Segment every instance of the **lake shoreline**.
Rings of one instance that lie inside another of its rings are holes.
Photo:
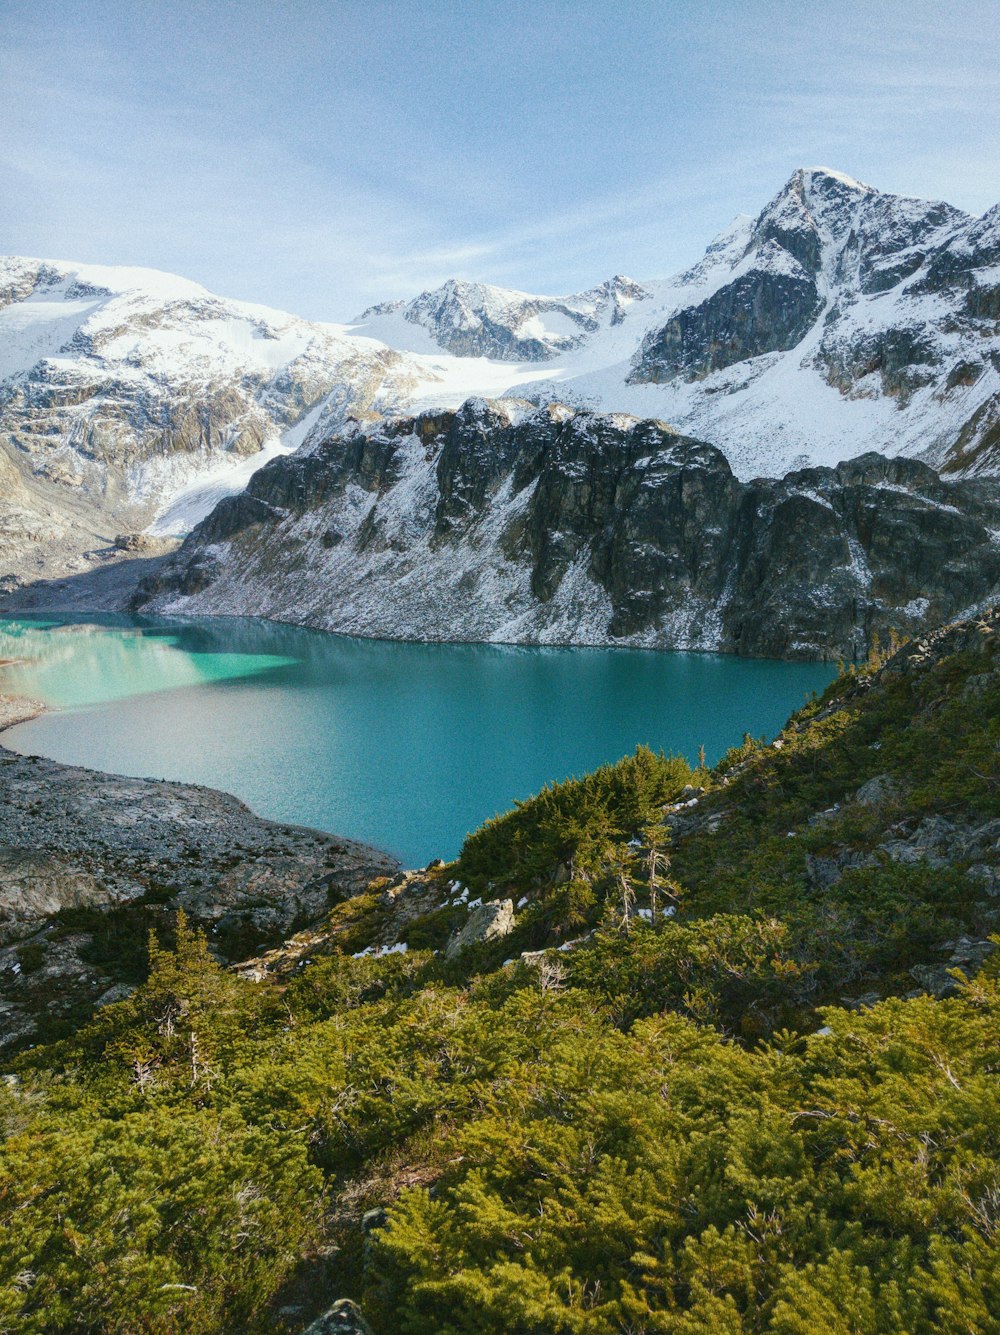
[[[843,654],[796,653],[778,657],[754,653],[741,653],[726,647],[685,646],[671,647],[647,643],[619,642],[608,637],[539,639],[467,638],[444,635],[382,634],[369,630],[363,632],[333,628],[314,617],[283,616],[274,612],[150,611],[135,607],[132,597],[109,600],[105,606],[82,604],[38,595],[39,601],[26,601],[20,606],[15,595],[0,600],[0,619],[64,617],[72,621],[87,615],[147,618],[151,621],[218,622],[259,621],[275,627],[307,631],[340,640],[363,640],[377,643],[485,647],[532,651],[538,649],[564,650],[625,651],[652,655],[718,657],[740,661],[797,664],[826,664],[848,661],[860,663],[861,659],[847,660]],[[37,586],[27,584],[22,592]]]
[[[694,759],[702,747],[712,763],[740,741],[748,722],[755,735],[770,734],[815,690],[824,690],[831,673],[828,665],[759,660],[721,654],[642,651],[627,647],[417,643],[336,634],[252,617],[99,617],[79,613],[85,634],[66,635],[71,626],[13,624],[0,656],[20,655],[28,666],[10,669],[0,686],[32,703],[10,702],[0,725],[26,721],[25,731],[8,735],[7,745],[106,772],[187,781],[234,794],[270,819],[341,833],[390,852],[408,867],[455,856],[469,831],[554,781],[588,773],[645,745]]]
[[[126,776],[21,753],[0,745],[0,1050],[4,1055],[60,1034],[67,1023],[82,1024],[98,1005],[125,997],[135,984],[134,969],[111,957],[93,960],[92,944],[106,922],[130,923],[138,940],[151,930],[169,941],[179,909],[207,935],[214,955],[228,965],[275,947],[305,926],[322,921],[333,904],[365,892],[373,880],[395,876],[400,870],[398,859],[356,839],[261,817],[234,795],[202,785]],[[30,946],[45,959],[38,969],[13,968]]]
[[[29,698],[10,694],[0,693],[0,734],[19,724],[31,721],[47,711],[48,707],[43,703]]]

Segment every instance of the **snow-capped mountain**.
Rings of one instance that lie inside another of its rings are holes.
[[[296,448],[316,421],[333,430],[346,416],[397,405],[414,379],[428,380],[427,368],[415,372],[407,357],[370,340],[258,306],[220,299],[193,282],[154,271],[10,258],[0,260],[0,472],[4,481],[4,554],[11,556],[28,540],[45,547],[64,539],[67,553],[125,529],[153,523],[155,532],[186,531],[220,496],[244,486],[254,468],[277,453]]]
[[[622,411],[663,420],[719,445],[740,477],[775,474],[808,463],[833,464],[867,449],[920,456],[946,470],[991,472],[1000,469],[1000,205],[977,220],[948,205],[882,193],[835,171],[799,169],[757,217],[738,217],[693,267],[667,280],[630,285],[630,300],[577,336],[567,352],[550,340],[543,357],[513,368],[508,390],[542,403],[553,399],[601,411]],[[495,310],[507,311],[507,326],[524,325],[538,299],[490,289],[488,305],[470,308],[464,336],[468,353],[488,353]],[[452,311],[449,289],[440,289],[393,313],[398,324],[414,321],[446,347],[453,333],[450,315],[432,320],[428,313]]]
[[[977,220],[948,205],[885,194],[832,170],[799,170],[756,217],[741,216],[710,245],[698,263],[672,278],[637,283],[619,276],[579,294],[554,298],[454,280],[413,300],[373,306],[352,325],[326,325],[213,295],[188,280],[148,271],[18,259],[0,260],[0,574],[49,571],[53,551],[69,566],[124,528],[181,535],[274,454],[314,446],[353,419],[452,409],[471,396],[523,398],[658,419],[721,448],[739,479],[775,475],[809,464],[831,465],[866,451],[911,455],[958,474],[1000,472],[1000,205]]]
[[[421,352],[435,346],[461,357],[485,357],[514,362],[539,362],[581,347],[604,327],[621,324],[628,307],[650,295],[642,286],[619,274],[594,289],[566,297],[543,297],[490,285],[452,280],[436,290],[425,292],[410,302],[396,301],[371,307],[359,317],[354,332],[367,334],[398,348]]]

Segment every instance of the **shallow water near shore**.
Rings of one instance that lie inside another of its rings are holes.
[[[122,774],[195,782],[234,793],[265,817],[316,827],[373,843],[413,866],[456,854],[467,831],[548,783],[617,759],[641,743],[695,758],[702,744],[710,764],[747,732],[773,735],[812,690],[822,690],[834,673],[832,665],[618,649],[529,648],[485,645],[421,644],[355,639],[242,618],[153,619],[103,615],[85,619],[0,617],[0,660],[0,692],[42,700],[51,711],[4,732],[1,743],[15,750]]]

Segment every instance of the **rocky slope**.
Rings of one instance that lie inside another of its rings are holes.
[[[875,635],[910,634],[986,602],[1000,590],[1000,483],[988,479],[943,481],[927,464],[870,454],[836,467],[798,470],[779,480],[738,481],[721,451],[652,420],[478,399],[458,411],[351,428],[305,452],[273,461],[254,476],[244,495],[221,502],[168,563],[142,585],[135,605],[151,611],[264,615],[339,631],[402,638],[634,645],[776,656],[829,657],[865,655]]]
[[[314,324],[261,307],[217,298],[195,283],[152,271],[9,258],[0,260],[0,478],[4,485],[0,576],[32,568],[32,558],[62,554],[72,570],[72,556],[110,546],[116,533],[154,523],[154,533],[186,532],[189,512],[202,514],[219,496],[242,486],[258,464],[279,451],[295,448],[317,420],[333,427],[347,413],[377,408],[383,394],[395,403],[412,373],[405,357],[371,341],[345,335],[339,327]]]
[[[361,893],[371,878],[396,871],[394,860],[364,845],[312,831],[262,820],[230,795],[194,785],[117,777],[0,749],[0,1049],[80,1020],[99,999],[119,999],[139,968],[147,929],[167,930],[178,908],[206,929],[222,958],[237,959],[318,917],[332,902]],[[0,716],[5,726],[17,717],[9,710]]]

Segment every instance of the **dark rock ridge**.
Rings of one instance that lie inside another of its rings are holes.
[[[775,241],[768,241],[750,267],[697,306],[682,309],[644,342],[638,365],[630,378],[633,384],[648,381],[657,383],[677,377],[694,380],[743,360],[771,352],[791,349],[804,337],[821,309],[822,301],[815,277]]]
[[[205,930],[221,958],[237,960],[323,914],[333,903],[361,892],[372,878],[395,872],[397,865],[390,857],[354,841],[260,819],[233,796],[198,786],[110,775],[0,749],[0,1048],[31,1039],[36,1031],[68,1017],[78,1020],[98,999],[118,999],[123,976],[120,967],[142,967],[145,929],[170,926],[177,908]],[[129,940],[130,957],[120,947]]]
[[[912,634],[986,604],[1000,593],[1000,482],[986,479],[946,481],[920,461],[869,454],[834,467],[799,470],[779,479],[737,480],[721,452],[660,422],[504,401],[471,400],[459,410],[352,428],[306,452],[276,460],[257,472],[243,495],[222,501],[169,560],[140,587],[135,606],[160,612],[261,615],[344,632],[413,639],[633,645],[809,659],[864,656],[875,635]]]

